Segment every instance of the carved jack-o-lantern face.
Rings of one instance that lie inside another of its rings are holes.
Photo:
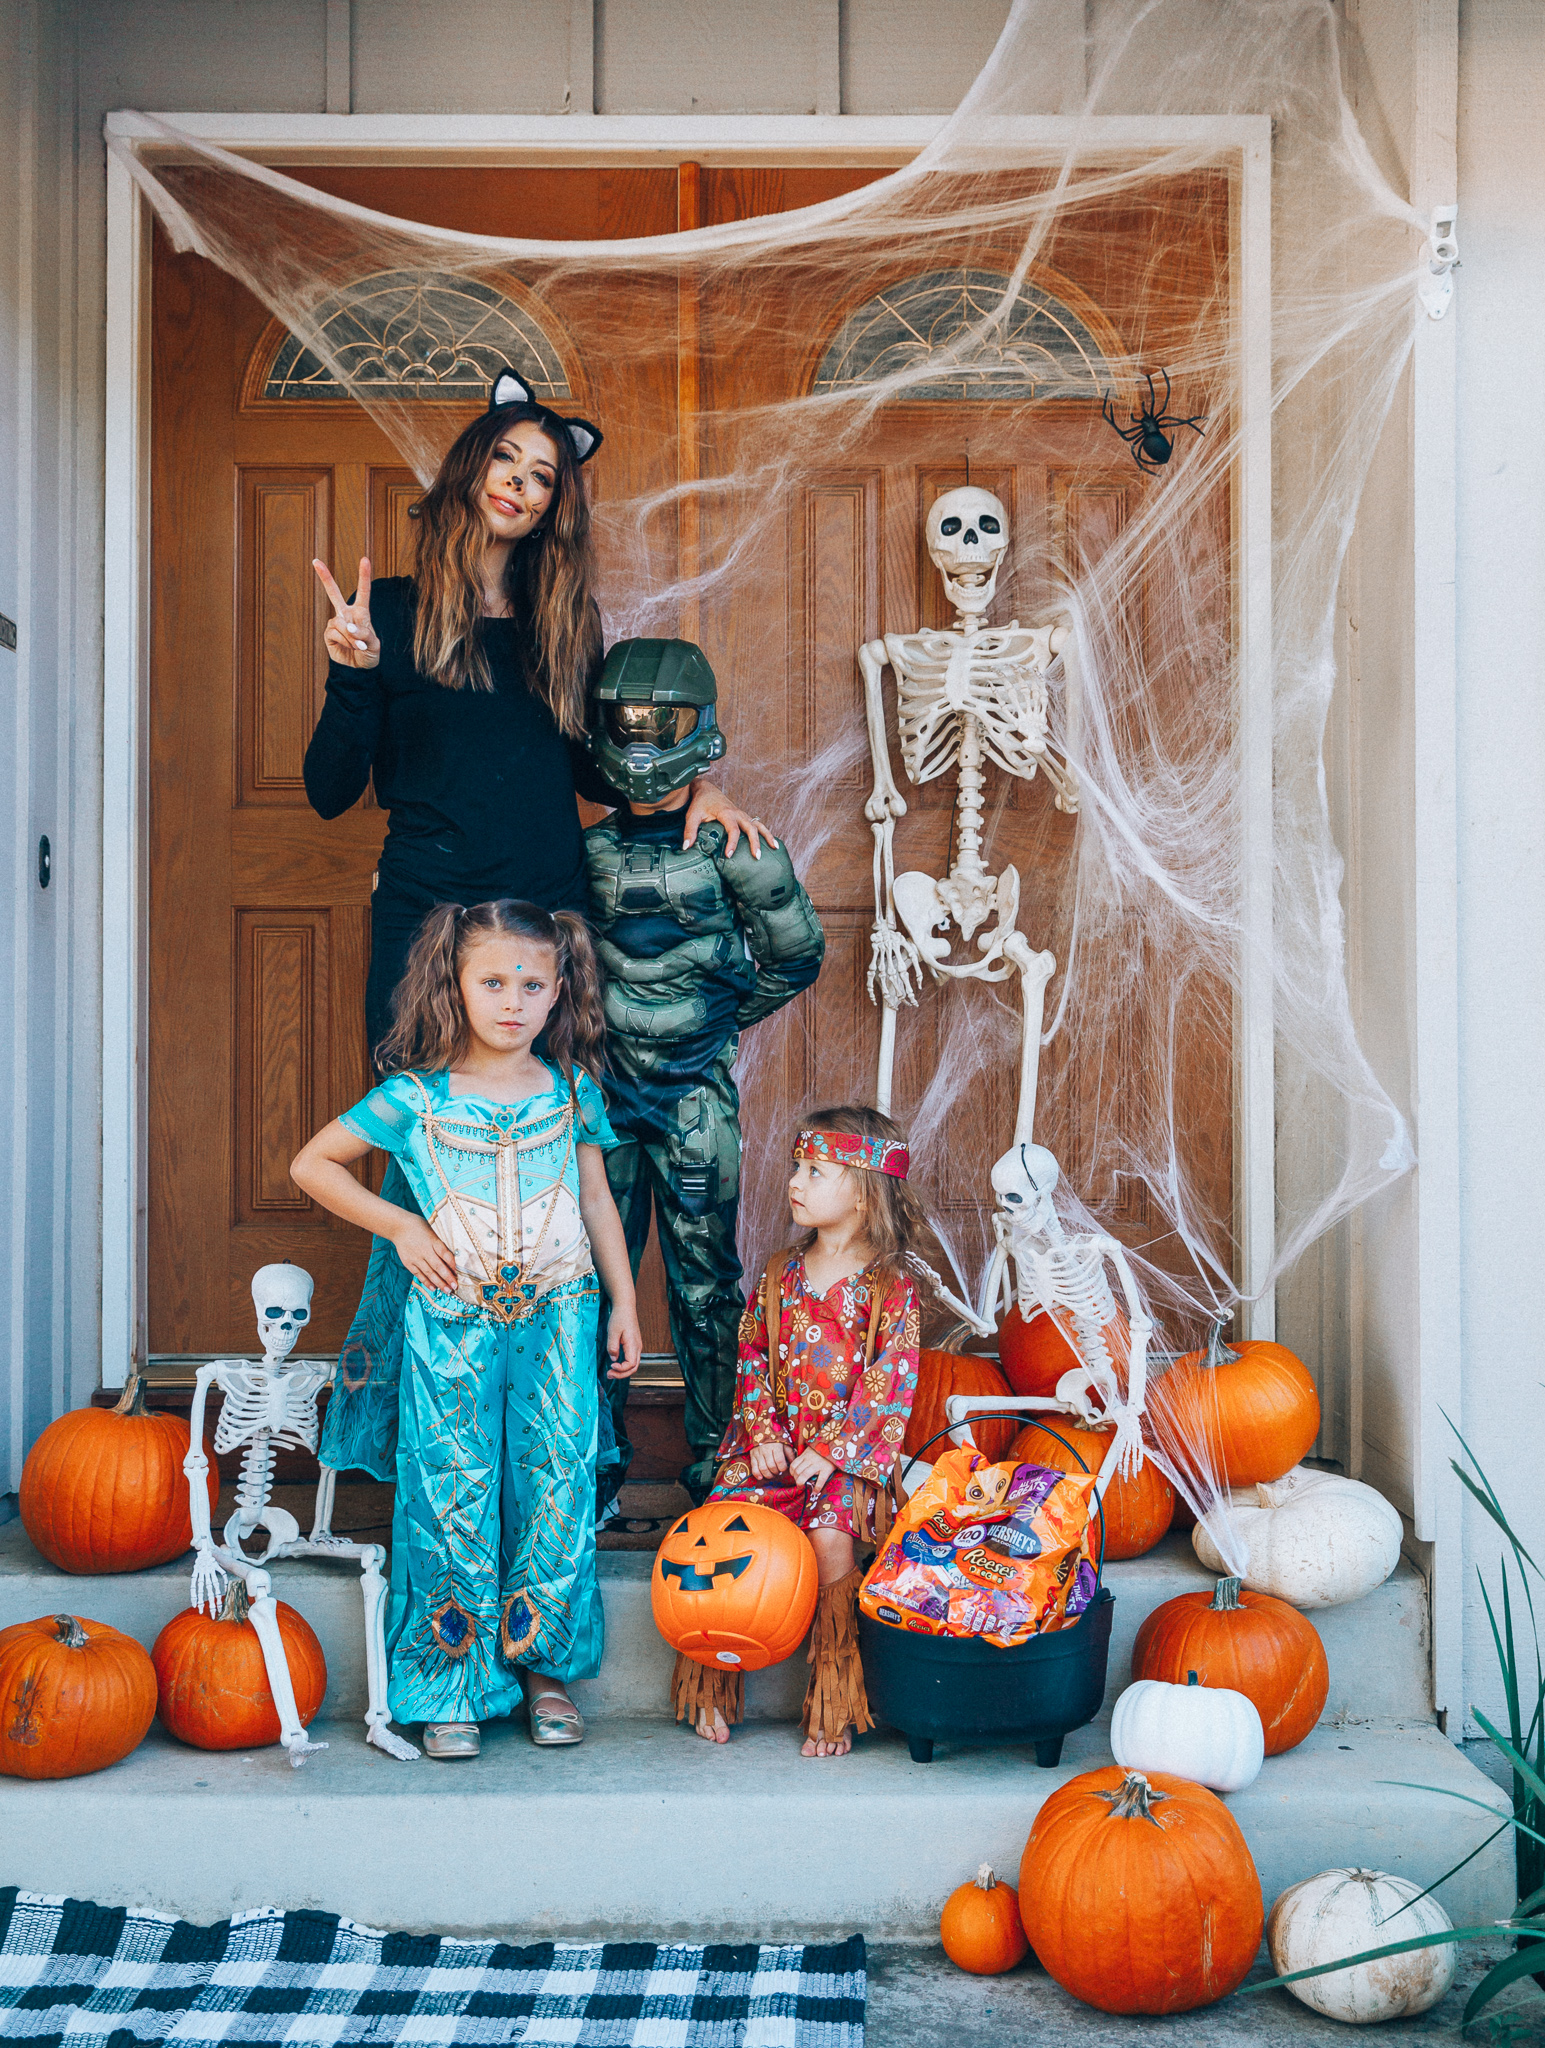
[[[657,1626],[670,1645],[702,1664],[755,1670],[783,1660],[802,1640],[815,1610],[818,1576],[814,1550],[801,1530],[773,1510],[737,1501],[711,1501],[676,1522],[660,1545],[652,1578],[652,1605]]]

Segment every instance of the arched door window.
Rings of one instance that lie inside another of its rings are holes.
[[[900,376],[913,377],[894,394],[907,403],[1047,399],[1099,399],[1117,380],[1107,358],[1120,350],[1115,332],[1091,305],[1078,310],[1042,286],[1026,280],[1004,319],[992,319],[1011,284],[1007,274],[972,267],[928,272],[889,285],[846,318],[823,355],[811,385],[815,394],[836,393]]]
[[[394,271],[366,278],[321,304],[316,316],[327,350],[349,381],[347,388],[314,350],[292,334],[282,337],[255,395],[265,402],[338,402],[348,400],[351,390],[461,403],[482,401],[500,365],[512,366],[540,401],[551,404],[574,398],[558,344],[534,309],[480,281],[448,272]]]

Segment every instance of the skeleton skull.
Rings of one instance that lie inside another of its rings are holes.
[[[947,597],[957,613],[969,616],[986,612],[993,602],[999,568],[1008,545],[1009,528],[1006,510],[997,496],[978,487],[969,486],[944,493],[928,512],[925,531],[929,556],[943,577]]]
[[[288,1357],[309,1317],[314,1282],[308,1273],[289,1261],[264,1265],[253,1276],[251,1291],[257,1314],[258,1333],[267,1359],[276,1360]]]
[[[1015,1147],[995,1161],[990,1180],[1001,1211],[1012,1219],[1017,1229],[1037,1233],[1052,1231],[1056,1221],[1052,1198],[1061,1175],[1056,1157],[1045,1146],[1029,1143]]]

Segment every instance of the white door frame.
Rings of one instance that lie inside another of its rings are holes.
[[[150,210],[124,163],[108,152],[103,797],[102,1382],[121,1386],[129,1360],[145,1359],[148,823]],[[1236,172],[1237,230],[1233,255],[1243,426],[1237,510],[1241,803],[1247,929],[1269,939],[1272,910],[1271,414],[1270,410],[1271,120],[1262,116],[1096,118],[1045,116],[993,122],[990,139],[1019,154],[1141,156],[1201,145]],[[161,118],[190,135],[275,165],[321,162],[526,165],[823,164],[898,166],[914,158],[945,126],[942,117],[604,116],[463,117],[172,113]],[[1244,1290],[1253,1294],[1269,1267],[1275,1227],[1273,1012],[1270,943],[1245,947],[1236,1024],[1236,1225]],[[160,128],[130,111],[107,116],[107,137],[131,145],[165,140]],[[1275,1303],[1269,1294],[1245,1305],[1247,1335],[1272,1336]]]

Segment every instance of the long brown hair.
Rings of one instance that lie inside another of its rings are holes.
[[[590,507],[565,422],[542,406],[521,403],[487,413],[463,431],[446,454],[434,483],[417,506],[415,666],[448,688],[492,689],[483,639],[483,588],[481,568],[487,534],[478,499],[496,444],[511,427],[525,420],[538,423],[557,449],[554,495],[539,527],[510,551],[504,587],[516,617],[530,620],[539,659],[533,682],[565,736],[583,736],[589,675],[601,645],[599,617],[592,596],[594,569]]]
[[[846,1168],[855,1182],[865,1236],[874,1255],[869,1270],[886,1283],[909,1274],[908,1255],[917,1255],[930,1230],[919,1196],[909,1181],[859,1168]],[[867,1105],[848,1104],[817,1108],[801,1115],[795,1135],[801,1130],[824,1130],[840,1134],[885,1138],[906,1144],[906,1132],[890,1117]],[[795,1240],[794,1250],[805,1254],[816,1242],[817,1232],[810,1228]]]
[[[420,924],[392,1003],[393,1026],[378,1048],[376,1059],[382,1073],[443,1071],[457,1066],[470,1048],[471,1032],[458,980],[467,955],[479,942],[496,937],[519,939],[551,948],[555,958],[559,994],[545,1026],[546,1046],[574,1096],[576,1064],[600,1080],[605,1036],[600,970],[588,926],[576,913],[550,912],[528,902],[501,899],[466,908],[453,904],[438,904]]]

